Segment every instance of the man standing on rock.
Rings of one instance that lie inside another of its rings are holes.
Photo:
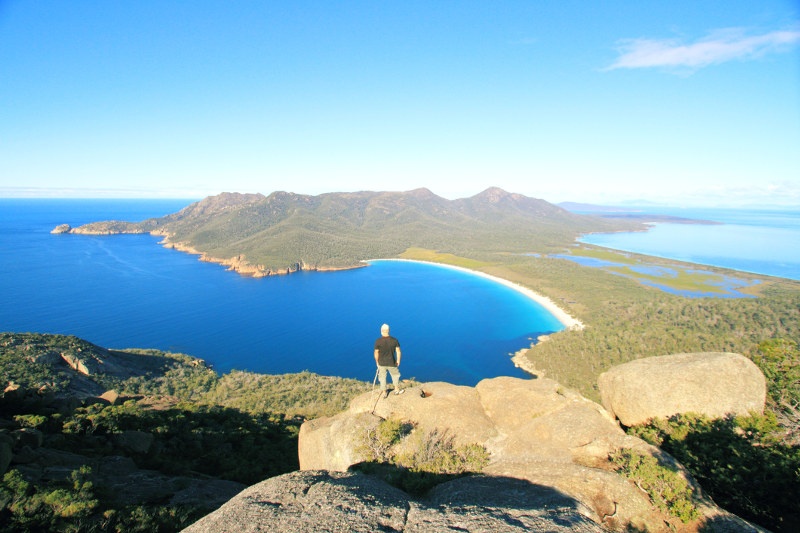
[[[389,391],[387,388],[386,376],[387,372],[391,375],[395,390],[395,394],[401,394],[405,391],[400,386],[400,373],[398,368],[401,361],[401,351],[399,341],[394,337],[389,335],[389,325],[384,323],[381,327],[381,336],[375,341],[374,350],[374,357],[377,365],[382,394],[384,397],[388,397]]]

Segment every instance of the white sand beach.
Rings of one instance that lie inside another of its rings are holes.
[[[520,293],[539,304],[554,316],[560,322],[564,325],[565,329],[575,329],[580,330],[585,328],[584,324],[570,315],[553,302],[552,300],[516,283],[478,271],[452,265],[427,261],[414,260],[395,258],[377,259],[366,261],[368,263],[372,261],[401,261],[423,263],[435,266],[457,270],[466,273],[482,277],[510,288]]]

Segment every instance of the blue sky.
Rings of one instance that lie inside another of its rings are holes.
[[[0,0],[0,196],[151,197],[197,198],[225,191],[269,193],[278,189],[313,195],[331,191],[428,189],[449,199],[470,196],[492,186],[551,201],[610,203],[643,200],[682,205],[780,204],[800,207],[800,8],[797,1],[484,1],[220,2]]]

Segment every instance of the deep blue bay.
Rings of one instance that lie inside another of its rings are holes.
[[[454,269],[414,262],[377,261],[364,268],[328,273],[308,272],[258,279],[239,276],[215,264],[199,262],[197,257],[158,246],[158,238],[147,235],[86,236],[49,234],[56,225],[66,222],[74,226],[93,221],[113,219],[136,221],[176,212],[191,200],[88,200],[0,199],[0,294],[0,331],[72,334],[109,348],[153,348],[189,354],[206,360],[221,372],[236,369],[267,373],[310,371],[371,381],[374,376],[372,344],[383,321],[392,325],[392,334],[400,339],[404,355],[401,370],[405,378],[473,385],[481,379],[501,375],[526,376],[511,363],[509,354],[529,345],[538,336],[564,328],[547,310],[518,292],[490,280]]]

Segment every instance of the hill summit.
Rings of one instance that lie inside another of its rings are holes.
[[[640,229],[639,225],[571,213],[548,202],[492,187],[470,198],[451,200],[440,197],[424,188],[403,192],[338,192],[312,196],[280,191],[268,195],[229,193],[208,197],[173,214],[137,223],[116,221],[95,222],[68,231],[73,234],[148,233],[165,236],[165,243],[180,250],[201,254],[204,259],[222,263],[243,274],[262,276],[302,270],[320,270],[357,267],[364,260],[381,257],[395,257],[412,247],[470,256],[503,253],[524,253],[562,248],[580,235],[592,232]]]
[[[441,382],[409,383],[403,395],[366,392],[354,398],[347,410],[333,416],[304,421],[300,430],[298,446],[300,472],[282,475],[252,486],[184,531],[194,533],[225,531],[443,531],[685,531],[760,531],[757,527],[714,505],[691,476],[672,456],[632,435],[628,435],[603,407],[545,377],[524,380],[508,376],[483,380],[473,388]],[[712,370],[697,372],[708,384],[717,381]],[[719,358],[713,354],[692,354],[696,361]],[[740,356],[726,353],[725,360],[731,366]],[[662,358],[655,365],[669,365]]]

